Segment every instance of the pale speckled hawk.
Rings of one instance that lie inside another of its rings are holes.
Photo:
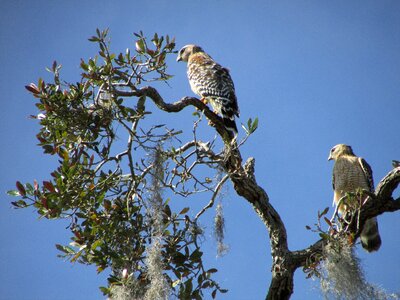
[[[339,200],[349,192],[355,193],[360,189],[366,190],[370,192],[374,192],[374,185],[371,167],[369,165],[363,158],[356,156],[350,146],[343,144],[338,144],[331,149],[328,160],[334,160],[333,175],[334,202],[337,206]],[[377,220],[376,217],[367,220],[361,233],[360,237],[363,248],[369,252],[378,250],[381,245],[381,239],[379,233]],[[341,204],[338,211],[342,214],[352,210],[356,205],[356,203],[346,202],[345,204]],[[361,203],[363,203],[368,195],[364,195]],[[357,201],[355,198],[353,201]]]
[[[239,110],[233,82],[228,69],[223,67],[212,59],[201,47],[194,45],[185,45],[179,52],[177,60],[187,62],[187,73],[190,85],[193,92],[202,98],[202,101],[210,103],[216,113],[220,114],[222,116],[226,129],[237,135],[237,127],[235,121],[235,116],[239,117]]]

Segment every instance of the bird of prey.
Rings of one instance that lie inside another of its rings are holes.
[[[361,189],[366,190],[370,192],[374,192],[374,186],[372,172],[371,168],[367,162],[362,158],[356,156],[350,146],[343,144],[338,144],[331,149],[328,160],[334,160],[335,162],[333,169],[333,176],[332,180],[334,192],[334,203],[338,205],[339,200],[348,193],[354,193]],[[377,220],[375,216],[374,218],[368,219],[365,224],[360,236],[362,247],[369,252],[378,250],[381,245],[381,239],[379,233]],[[339,213],[344,214],[355,209],[356,205],[356,199],[352,199],[353,202],[347,200],[338,207]],[[363,195],[362,204],[366,199],[368,195]]]
[[[212,59],[202,48],[196,45],[185,45],[179,52],[177,59],[178,63],[180,61],[187,62],[187,73],[191,89],[196,94],[201,97],[202,101],[206,103],[209,101],[214,111],[222,116],[225,128],[234,134],[232,135],[237,135],[238,130],[235,121],[235,116],[239,117],[239,110],[233,82],[228,69],[223,67]]]

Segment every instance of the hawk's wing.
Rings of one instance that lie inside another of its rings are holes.
[[[373,174],[372,170],[370,166],[363,158],[359,157],[358,159],[358,163],[359,163],[366,178],[368,183],[368,187],[371,192],[375,191],[374,190],[374,187]]]

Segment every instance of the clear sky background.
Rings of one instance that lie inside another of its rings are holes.
[[[15,188],[15,181],[29,182],[46,180],[56,165],[56,158],[43,155],[35,137],[39,127],[36,121],[28,119],[29,114],[37,114],[33,99],[23,86],[49,76],[45,69],[54,59],[63,65],[62,76],[70,82],[80,81],[79,61],[96,55],[96,45],[87,41],[97,28],[110,28],[113,52],[135,47],[132,33],[142,30],[149,36],[156,32],[176,37],[177,48],[192,42],[200,45],[219,62],[230,69],[235,83],[241,114],[240,122],[246,123],[248,118],[259,117],[259,128],[242,150],[243,157],[255,156],[257,180],[266,190],[287,227],[290,250],[305,248],[317,240],[317,236],[304,228],[316,222],[317,212],[332,204],[331,172],[333,163],[326,161],[330,148],[338,143],[351,144],[357,155],[364,157],[372,167],[376,184],[391,168],[391,160],[400,158],[400,1],[105,1],[30,1],[6,0],[0,2],[0,84],[1,90],[0,131],[1,140],[0,155],[0,239],[0,299],[104,299],[97,287],[106,284],[106,274],[97,276],[94,268],[66,262],[56,257],[55,243],[68,243],[69,233],[66,222],[42,220],[31,209],[13,210],[5,191]],[[267,230],[247,202],[236,195],[231,186],[224,199],[227,235],[230,252],[222,258],[216,258],[215,242],[208,232],[203,245],[208,252],[207,263],[220,269],[216,279],[231,292],[219,299],[263,299],[270,282],[270,252]],[[383,244],[378,253],[366,254],[361,247],[357,250],[369,281],[391,292],[400,292],[400,219],[398,212],[378,217]],[[175,75],[169,87],[163,86],[159,92],[170,101],[175,101],[186,95],[193,95],[187,82],[185,65],[176,63],[171,56],[169,72]],[[295,276],[295,291],[292,299],[321,299],[317,282],[306,279],[299,269]],[[174,126],[192,127],[193,118],[189,109],[178,115],[167,116]],[[203,225],[211,232],[213,212],[208,212]]]

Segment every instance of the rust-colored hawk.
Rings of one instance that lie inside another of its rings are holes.
[[[334,203],[338,205],[339,200],[348,193],[355,193],[361,189],[366,190],[370,192],[374,192],[374,185],[371,166],[362,158],[356,156],[350,146],[343,144],[338,144],[331,149],[328,160],[334,160],[335,162],[333,169],[333,176],[332,180],[334,192]],[[374,218],[368,219],[365,224],[360,236],[362,247],[369,252],[378,250],[381,245],[381,239],[379,233],[377,220],[375,216]],[[351,211],[356,208],[355,198],[353,202],[348,199],[342,203],[341,203],[338,209],[341,214]],[[363,194],[361,201],[364,202],[368,196]]]
[[[196,45],[185,45],[179,52],[177,60],[187,62],[187,73],[191,89],[196,94],[201,97],[202,101],[210,103],[214,111],[222,116],[226,129],[233,133],[235,136],[237,133],[237,127],[235,121],[235,116],[239,117],[239,110],[233,82],[228,69],[223,67],[212,59],[202,48]]]

